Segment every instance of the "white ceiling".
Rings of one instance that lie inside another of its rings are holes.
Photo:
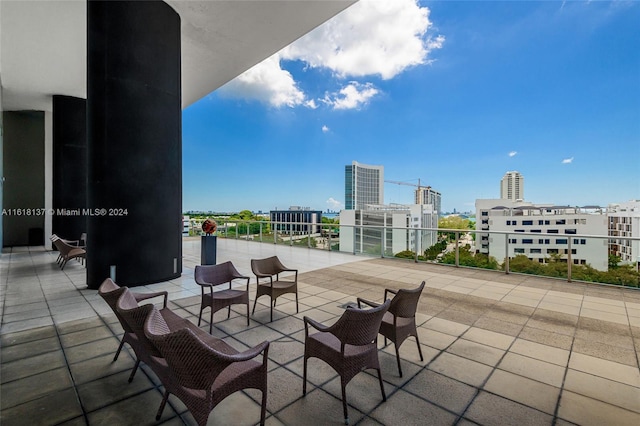
[[[205,96],[338,13],[356,0],[165,0],[181,15],[182,37],[182,100],[185,107]],[[86,0],[44,0],[38,1],[0,0],[0,78],[2,85],[2,110],[51,110],[51,96],[55,94],[86,98]]]

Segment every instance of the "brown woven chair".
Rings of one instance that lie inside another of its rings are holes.
[[[61,270],[63,270],[69,260],[76,259],[84,261],[85,256],[86,252],[83,248],[79,248],[71,245],[66,242],[61,238],[57,238],[52,240],[53,244],[59,252],[58,261]]]
[[[147,337],[158,349],[168,364],[173,388],[170,392],[176,395],[187,407],[199,425],[205,425],[211,412],[217,404],[236,391],[252,388],[262,391],[262,399],[260,424],[265,425],[267,390],[267,366],[269,342],[266,341],[246,351],[240,353],[221,340],[209,335],[202,336],[196,331],[200,329],[184,328],[173,332],[168,326],[160,312],[153,310],[145,323],[145,332]],[[262,353],[262,363],[253,359]],[[168,394],[164,394],[163,405],[166,401]]]
[[[195,282],[201,286],[201,304],[198,322],[198,326],[200,326],[202,316],[202,312],[207,306],[211,308],[209,333],[212,332],[213,315],[217,311],[226,307],[228,308],[228,318],[230,317],[231,305],[238,304],[246,304],[247,325],[249,325],[249,285],[250,277],[244,276],[239,273],[231,262],[226,262],[221,264],[203,266],[199,265],[195,267]],[[232,282],[237,279],[242,279],[246,280],[246,289],[232,289]],[[229,289],[214,291],[212,287],[229,282]],[[204,292],[206,288],[210,289],[208,293]]]
[[[403,289],[397,290],[389,289],[385,289],[384,298],[386,301],[388,294],[395,294],[387,312],[383,318],[380,328],[379,333],[383,335],[385,339],[385,347],[388,339],[393,342],[395,346],[399,376],[402,377],[402,372],[399,352],[399,348],[406,339],[410,336],[414,336],[416,341],[421,361],[424,361],[417,332],[415,318],[418,302],[425,285],[424,280],[419,287],[414,289]],[[358,306],[361,307],[363,303],[373,307],[379,306],[379,304],[358,297]]]
[[[127,323],[117,311],[117,302],[120,297],[126,288],[119,286],[109,278],[106,278],[98,289],[99,294],[111,308],[119,321],[124,331],[124,334],[114,357],[113,361],[116,361],[125,342],[129,344],[135,339],[135,335]],[[160,296],[164,296],[163,307],[166,308],[168,294],[165,290],[161,292],[151,293],[131,293],[135,300],[138,302]]]
[[[251,259],[251,269],[256,276],[257,288],[257,292],[252,313],[255,313],[257,299],[264,295],[270,296],[270,321],[273,321],[273,309],[277,298],[284,294],[291,293],[295,294],[296,300],[296,313],[298,313],[298,293],[297,284],[298,270],[285,267],[280,261],[276,255],[265,259]],[[296,272],[292,279],[281,279],[279,275],[283,272]],[[261,281],[261,279],[268,279],[268,281]]]
[[[389,300],[374,309],[359,309],[348,307],[343,314],[334,325],[327,327],[306,316],[304,317],[305,331],[305,341],[303,383],[303,395],[306,395],[307,375],[307,362],[309,357],[316,357],[326,362],[340,375],[341,383],[343,409],[345,424],[349,423],[347,408],[346,387],[352,378],[365,369],[377,369],[383,401],[386,401],[386,395],[384,390],[378,356],[377,343],[378,332],[383,317],[390,305]],[[309,324],[320,332],[309,335]]]

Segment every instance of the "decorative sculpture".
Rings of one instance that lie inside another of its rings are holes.
[[[207,235],[210,235],[216,232],[217,228],[217,224],[215,220],[211,219],[206,219],[202,224],[202,228],[203,232]]]

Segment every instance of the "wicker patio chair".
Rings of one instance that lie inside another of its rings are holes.
[[[59,252],[58,262],[61,269],[63,270],[68,261],[72,259],[78,259],[83,261],[86,254],[86,250],[68,244],[61,238],[57,238],[52,240],[54,245]]]
[[[391,301],[389,308],[382,321],[379,332],[385,339],[385,347],[387,344],[387,339],[394,343],[397,360],[398,369],[400,378],[403,375],[400,361],[399,348],[406,339],[410,336],[414,336],[417,344],[420,360],[424,361],[417,332],[415,318],[418,302],[425,285],[424,280],[419,287],[414,289],[403,289],[397,290],[389,289],[385,289],[384,298],[386,300],[389,293],[395,295]],[[358,307],[361,307],[363,303],[373,307],[379,306],[379,303],[372,302],[358,297]]]
[[[309,357],[316,357],[326,362],[340,375],[344,418],[345,424],[349,423],[347,408],[346,387],[352,378],[365,369],[377,369],[383,401],[386,401],[386,395],[384,390],[378,356],[377,341],[378,333],[382,319],[390,305],[389,300],[374,309],[359,309],[348,307],[335,324],[331,326],[325,326],[306,316],[304,317],[305,331],[305,341],[303,383],[303,395],[306,395],[307,377],[307,362]],[[320,332],[309,335],[309,330],[309,324]]]
[[[172,331],[160,313],[153,309],[145,324],[145,332],[147,337],[158,349],[168,364],[173,388],[170,392],[174,394],[185,404],[199,425],[205,425],[211,412],[217,404],[236,391],[252,388],[262,391],[262,398],[260,424],[265,425],[267,390],[267,367],[269,342],[265,341],[258,345],[240,353],[221,340],[209,335],[202,336],[196,329],[188,328]],[[262,363],[253,359],[262,353]],[[162,409],[169,394],[165,393]]]
[[[133,331],[122,317],[117,310],[117,302],[120,297],[127,287],[119,287],[114,281],[109,278],[106,278],[98,289],[99,294],[111,308],[119,321],[124,331],[124,333],[113,360],[116,361],[125,342],[131,345],[131,342],[135,339],[135,335]],[[164,302],[163,307],[166,308],[168,294],[165,290],[161,292],[151,293],[131,293],[135,300],[138,302],[160,296],[164,296]]]
[[[209,333],[212,333],[213,316],[215,312],[226,307],[228,308],[228,318],[230,317],[231,305],[238,304],[246,304],[247,327],[250,323],[249,316],[249,285],[250,277],[244,276],[237,271],[232,262],[229,261],[221,264],[211,265],[199,265],[195,267],[195,282],[201,286],[201,304],[198,322],[199,327],[202,317],[202,312],[206,307],[211,307]],[[232,288],[232,282],[237,279],[241,279],[246,280],[246,289],[237,289]],[[229,283],[229,289],[214,291],[214,286],[226,283]],[[204,292],[207,287],[209,292]]]
[[[256,277],[257,287],[257,291],[252,312],[255,313],[256,303],[259,297],[266,295],[270,297],[270,321],[273,321],[273,309],[277,298],[284,294],[291,293],[295,294],[296,300],[296,313],[298,313],[298,293],[297,284],[298,270],[285,267],[280,261],[276,255],[265,259],[251,259],[251,268]],[[292,279],[281,279],[279,275],[283,272],[296,272]],[[259,281],[262,279],[268,279],[268,281]]]

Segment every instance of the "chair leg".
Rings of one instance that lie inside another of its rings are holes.
[[[296,288],[296,294],[295,292],[296,300],[296,313],[299,313],[298,302],[298,293]]]
[[[213,306],[211,306],[210,321],[210,327],[209,334],[212,334],[213,315],[214,314],[213,310]]]
[[[201,307],[198,320],[198,327],[200,327],[201,323],[201,322],[203,307]]]
[[[134,366],[129,377],[128,382],[131,383],[139,366],[140,362],[141,361],[137,358]]]
[[[254,300],[253,310],[252,311],[252,315],[255,314],[255,311],[257,300],[259,296],[257,295],[255,299]]]
[[[231,305],[229,305],[228,308],[228,320],[230,317]]]
[[[156,421],[160,420],[161,417],[170,393],[165,388],[165,394],[164,392],[163,398],[161,402],[160,406],[156,415]]]
[[[262,390],[262,394],[261,413],[260,426],[264,426],[265,424],[266,413],[267,397],[267,392],[266,385]]]
[[[308,359],[305,355],[303,363],[303,396],[307,395],[306,394],[307,382],[307,363]]]
[[[122,349],[125,342],[125,337],[126,333],[124,334],[122,338],[120,343],[113,360],[112,362],[114,362],[117,360],[120,353]]]
[[[401,377],[403,376],[401,366],[400,358],[399,353],[399,349],[397,343],[394,343],[397,361],[397,364],[399,373],[399,377]]]
[[[249,303],[247,303],[246,306],[246,310],[247,310],[246,314],[247,318],[247,326],[251,325],[250,324],[249,313]]]
[[[421,361],[424,361],[423,356],[421,349],[421,348],[417,333],[416,334],[414,337],[415,337]]]
[[[378,371],[378,375],[381,391],[383,398],[383,402],[386,402],[387,398],[386,399],[386,394],[384,390],[383,379],[382,381],[381,374],[381,369],[378,368],[377,371]]]
[[[342,378],[341,379],[341,384],[342,398],[343,410],[345,425],[348,425],[349,423],[348,413],[347,409],[346,392],[346,384]]]

